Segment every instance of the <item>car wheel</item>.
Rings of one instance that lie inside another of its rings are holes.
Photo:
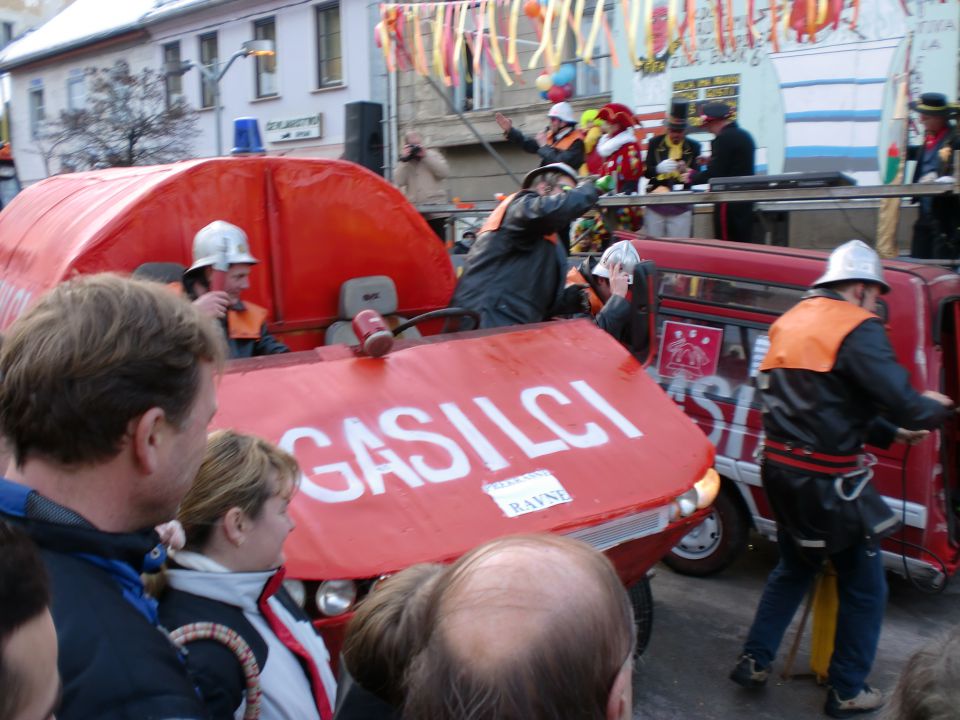
[[[725,485],[716,499],[711,512],[701,524],[691,530],[673,549],[664,559],[664,563],[678,573],[693,576],[706,576],[717,573],[727,567],[742,551],[746,545],[748,530],[748,522],[744,511]]]
[[[643,654],[650,642],[653,620],[653,601],[649,578],[645,577],[628,588],[628,593],[633,609],[637,635],[634,657],[638,658]]]

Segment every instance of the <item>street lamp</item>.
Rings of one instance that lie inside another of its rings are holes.
[[[229,59],[222,63],[213,63],[205,66],[190,60],[185,60],[180,62],[166,63],[164,67],[165,74],[181,76],[192,68],[197,68],[207,82],[212,84],[214,91],[214,102],[216,133],[216,151],[218,156],[223,155],[222,140],[222,111],[220,99],[220,82],[235,60],[241,57],[254,56],[275,56],[275,43],[271,40],[251,40],[243,43],[238,51],[234,52]]]

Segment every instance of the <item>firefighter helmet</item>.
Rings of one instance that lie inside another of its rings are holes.
[[[230,223],[217,219],[201,229],[194,237],[193,250],[193,262],[188,272],[224,262],[228,265],[239,264],[255,264],[260,262],[250,254],[247,235],[242,229]]]
[[[524,178],[522,182],[522,189],[529,189],[533,184],[535,179],[540,175],[548,173],[560,173],[568,176],[571,180],[573,185],[576,185],[578,181],[578,174],[572,167],[564,163],[558,162],[538,167],[530,171]]]
[[[628,283],[632,285],[634,268],[642,260],[630,240],[621,240],[611,245],[603,254],[599,262],[592,272],[594,276],[610,279],[610,271],[612,267],[619,264],[624,272],[628,274]]]
[[[879,255],[870,247],[860,240],[850,240],[834,250],[829,256],[826,272],[813,283],[813,287],[818,287],[839,282],[850,281],[859,281],[873,283],[880,286],[884,294],[890,291],[890,287],[884,279],[882,265]]]

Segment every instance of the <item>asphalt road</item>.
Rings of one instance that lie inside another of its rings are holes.
[[[784,681],[779,677],[803,608],[786,635],[768,685],[760,690],[744,690],[726,678],[735,663],[766,578],[777,561],[776,544],[755,537],[749,551],[723,573],[709,578],[683,577],[660,564],[652,583],[655,611],[651,643],[634,673],[634,720],[725,720],[744,717],[753,720],[796,720],[821,717],[826,691],[818,686],[809,670],[809,622],[794,665],[794,672],[808,674]],[[924,595],[901,578],[888,574],[890,594],[877,657],[870,680],[872,685],[890,692],[909,656],[931,638],[939,637],[960,620],[960,578],[955,578],[942,595]]]

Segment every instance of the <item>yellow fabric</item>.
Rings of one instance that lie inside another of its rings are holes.
[[[811,645],[810,667],[821,684],[827,680],[830,661],[833,653],[837,621],[838,607],[837,576],[831,564],[819,575],[815,586],[812,612]]]

